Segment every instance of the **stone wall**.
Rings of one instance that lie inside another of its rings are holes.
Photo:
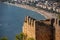
[[[60,29],[59,20],[55,19],[55,24],[54,24],[56,32],[55,30],[55,40],[60,40]]]
[[[25,21],[23,27],[23,33],[27,35],[27,39],[30,38],[34,38],[35,40],[35,19],[33,19],[28,16],[26,16]]]
[[[57,19],[53,19],[41,20],[39,21],[29,16],[26,16],[25,19],[23,27],[23,33],[28,36],[27,37],[26,39],[30,38],[34,38],[34,40],[60,40],[60,28],[59,24],[58,26],[59,22]]]
[[[46,21],[42,21],[38,22],[40,21],[36,22],[36,40],[53,40],[54,35],[52,34],[54,34],[52,30],[53,30],[53,28],[50,24],[50,21],[48,20]],[[47,23],[48,23],[48,24],[47,25]]]

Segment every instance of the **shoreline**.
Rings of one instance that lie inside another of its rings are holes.
[[[7,3],[5,2],[7,4],[19,7],[29,10],[36,12],[40,14],[46,18],[47,19],[55,18],[57,17],[53,14],[49,12],[42,10],[41,10],[37,8],[26,5],[18,4]]]

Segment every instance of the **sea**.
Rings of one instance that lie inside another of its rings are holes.
[[[20,34],[21,31],[22,33],[22,29],[24,21],[25,16],[30,16],[38,20],[42,20],[46,18],[42,15],[36,12],[22,8],[17,7],[15,6],[9,5],[2,3],[0,3],[0,38],[3,37],[8,37],[8,40],[15,40],[16,34]]]

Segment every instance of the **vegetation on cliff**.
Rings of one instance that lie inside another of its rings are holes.
[[[35,40],[32,38],[28,38],[28,40]]]
[[[27,36],[28,35],[24,35],[24,33],[19,33],[21,34],[17,34],[15,40],[26,40]],[[8,40],[8,38],[7,37],[4,37],[0,38],[0,40]],[[28,40],[35,40],[32,38],[28,38]]]
[[[21,33],[16,35],[16,40],[23,40],[24,37],[25,39],[25,37],[24,33]]]
[[[8,40],[8,38],[7,37],[4,37],[0,38],[0,40]]]
[[[26,40],[27,36],[28,35],[24,35],[24,33],[21,33],[16,35],[16,40]],[[28,38],[28,40],[35,40],[32,38]]]

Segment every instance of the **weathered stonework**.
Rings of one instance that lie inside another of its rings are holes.
[[[23,27],[23,32],[26,36],[27,34],[27,36],[26,40],[28,40],[28,38],[34,38],[34,40],[60,40],[60,26],[58,25],[58,21],[54,19],[49,19],[37,21],[37,20],[29,16],[26,16],[25,19]],[[56,25],[56,23],[57,23],[57,24]]]
[[[55,27],[55,40],[60,40],[60,27],[59,22],[60,20],[57,21],[57,18],[56,21],[54,25]]]

